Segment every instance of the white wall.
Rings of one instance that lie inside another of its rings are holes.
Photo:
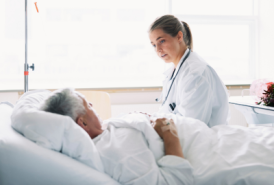
[[[0,92],[0,102],[4,102],[7,101],[13,104],[15,104],[18,98],[18,92]]]
[[[156,102],[155,99],[159,97],[161,93],[160,91],[154,91],[156,92],[152,92],[124,93],[110,93],[112,108],[112,116],[117,116],[121,114],[126,113],[133,111],[139,111],[148,113],[152,113],[158,111],[159,107],[161,104]]]

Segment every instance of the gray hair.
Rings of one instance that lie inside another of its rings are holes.
[[[183,35],[183,39],[185,43],[192,52],[193,50],[193,43],[192,34],[189,25],[185,22],[181,21],[176,17],[173,15],[165,15],[158,18],[152,23],[150,27],[149,32],[151,32],[156,29],[162,29],[165,33],[170,35],[173,37],[174,37],[179,33],[177,32],[182,31]]]
[[[65,88],[65,89],[58,90],[53,93],[50,97],[48,97],[42,105],[40,109],[49,112],[68,116],[72,118],[75,122],[79,115],[84,115],[86,112],[83,102],[84,96],[81,94],[69,88]]]

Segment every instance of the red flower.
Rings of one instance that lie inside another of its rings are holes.
[[[274,84],[273,82],[268,82],[270,83],[266,83],[267,87],[267,92],[272,93],[273,92],[273,88]]]
[[[264,94],[263,92],[264,96],[262,97],[261,98],[262,102],[264,102],[264,105],[269,106],[274,106],[274,93],[273,88],[274,90],[274,83],[272,82],[266,83],[267,86],[267,90],[264,90]]]

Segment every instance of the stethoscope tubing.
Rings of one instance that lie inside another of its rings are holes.
[[[162,107],[164,105],[168,97],[171,90],[173,84],[182,66],[185,61],[189,56],[191,52],[190,48],[189,51],[186,56],[183,60],[179,67],[179,68],[176,74],[173,79],[169,89],[166,97],[163,103],[162,102]]]

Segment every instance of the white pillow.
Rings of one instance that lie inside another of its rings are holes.
[[[61,152],[93,168],[101,172],[104,172],[103,166],[101,161],[100,156],[92,140],[87,133],[70,118],[70,117],[47,112],[39,110],[40,106],[49,95],[51,95],[51,92],[46,90],[38,90],[25,93],[18,101],[15,106],[11,117],[12,127],[27,138],[39,145],[46,148]]]
[[[0,103],[0,184],[3,185],[72,185],[89,185],[93,184],[100,185],[119,185],[119,183],[115,181],[109,176],[104,173],[99,172],[88,166],[58,152],[41,147],[23,136],[11,128],[11,120],[10,118],[13,110],[9,105]]]

